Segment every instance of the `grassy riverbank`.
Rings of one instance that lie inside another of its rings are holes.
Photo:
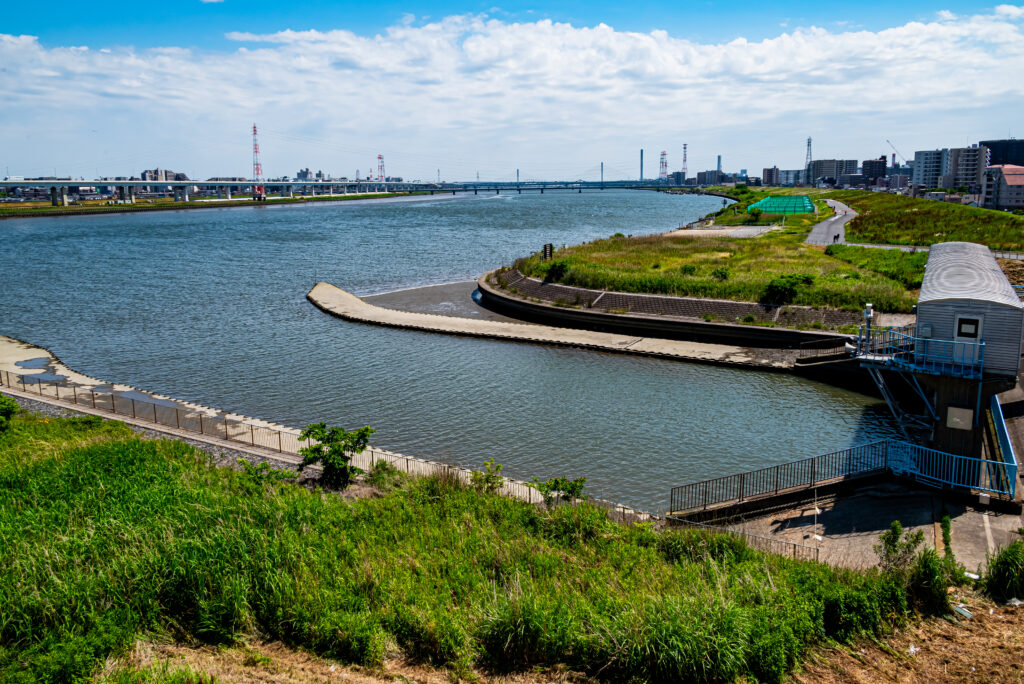
[[[117,213],[131,213],[153,211],[224,208],[247,206],[271,206],[283,204],[297,204],[313,202],[333,202],[378,199],[416,195],[430,195],[429,191],[418,192],[378,193],[284,197],[271,197],[265,202],[255,202],[249,197],[228,200],[176,202],[170,199],[139,200],[133,204],[108,204],[102,201],[89,201],[63,207],[54,207],[48,202],[43,202],[0,204],[0,218],[37,217]]]
[[[929,245],[940,242],[963,241],[984,244],[995,250],[1024,251],[1024,218],[1003,212],[956,204],[889,194],[858,191],[833,191],[826,196],[846,203],[859,214],[846,228],[847,241],[876,244]]]
[[[557,250],[552,261],[542,261],[539,254],[519,260],[516,264],[524,274],[586,288],[748,301],[766,301],[774,299],[770,286],[788,278],[794,279],[792,295],[776,303],[806,305],[858,310],[869,300],[882,312],[909,312],[916,301],[916,293],[901,281],[893,278],[894,265],[886,264],[886,269],[874,270],[880,262],[875,258],[852,263],[827,255],[823,248],[805,245],[806,231],[802,230],[771,231],[757,238],[695,237],[676,235],[657,235],[628,238],[614,237]],[[917,260],[906,260],[905,269],[923,271]],[[907,259],[901,254],[894,257],[898,261]]]
[[[566,666],[606,680],[721,681],[746,676],[777,682],[814,644],[883,633],[921,608],[943,610],[944,590],[921,594],[922,581],[891,573],[846,571],[754,552],[733,538],[614,525],[602,510],[587,505],[558,507],[552,512],[434,478],[400,482],[398,488],[376,497],[354,500],[211,465],[205,456],[181,442],[139,440],[122,424],[88,418],[50,420],[21,413],[0,439],[0,677],[11,682],[74,680],[95,675],[107,659],[125,654],[137,640],[232,644],[259,637],[372,668],[399,656],[448,668],[456,676]],[[938,582],[929,560],[917,570]]]

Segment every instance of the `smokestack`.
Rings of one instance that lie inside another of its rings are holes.
[[[641,147],[640,154],[640,179],[642,182],[643,178],[643,158],[644,152],[642,148]]]
[[[717,171],[720,173],[722,170],[722,159],[721,155],[717,155]]]

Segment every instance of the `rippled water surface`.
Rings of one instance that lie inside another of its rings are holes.
[[[402,331],[343,322],[317,311],[304,297],[317,278],[362,295],[468,279],[550,242],[572,244],[619,232],[637,234],[668,230],[720,206],[719,198],[663,195],[635,190],[389,202],[327,204],[1,221],[0,279],[4,294],[0,332],[49,348],[74,369],[99,377],[296,426],[321,420],[350,427],[369,424],[377,429],[374,444],[412,455],[471,465],[494,456],[512,477],[584,475],[599,494],[649,509],[663,509],[671,485],[812,455],[893,433],[882,406],[870,398],[794,377],[618,355]]]

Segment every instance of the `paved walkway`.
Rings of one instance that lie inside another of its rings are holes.
[[[847,205],[835,200],[827,199],[826,203],[836,211],[835,215],[816,224],[805,241],[806,244],[821,245],[826,245],[840,243],[845,243],[845,225],[858,215]]]
[[[765,357],[764,350],[726,345],[642,337],[550,326],[464,318],[393,310],[375,306],[329,283],[319,282],[307,293],[307,298],[323,311],[350,321],[432,332],[524,342],[577,347],[601,351],[637,354],[691,361],[765,369],[789,370],[794,364],[794,358],[779,359],[777,350],[770,350],[775,358]]]

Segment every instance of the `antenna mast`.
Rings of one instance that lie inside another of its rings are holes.
[[[258,141],[258,132],[255,122],[252,129],[253,141],[253,176],[252,180],[253,196],[254,201],[266,200],[265,187],[263,180],[263,172],[260,157],[260,153]]]
[[[685,142],[683,145],[683,160],[682,167],[681,171],[683,184],[685,185],[687,174],[687,145]]]
[[[810,170],[813,157],[812,156],[812,138],[808,136],[807,142],[805,166],[805,173],[807,177],[805,180],[806,183],[811,183],[814,181],[810,177]]]

